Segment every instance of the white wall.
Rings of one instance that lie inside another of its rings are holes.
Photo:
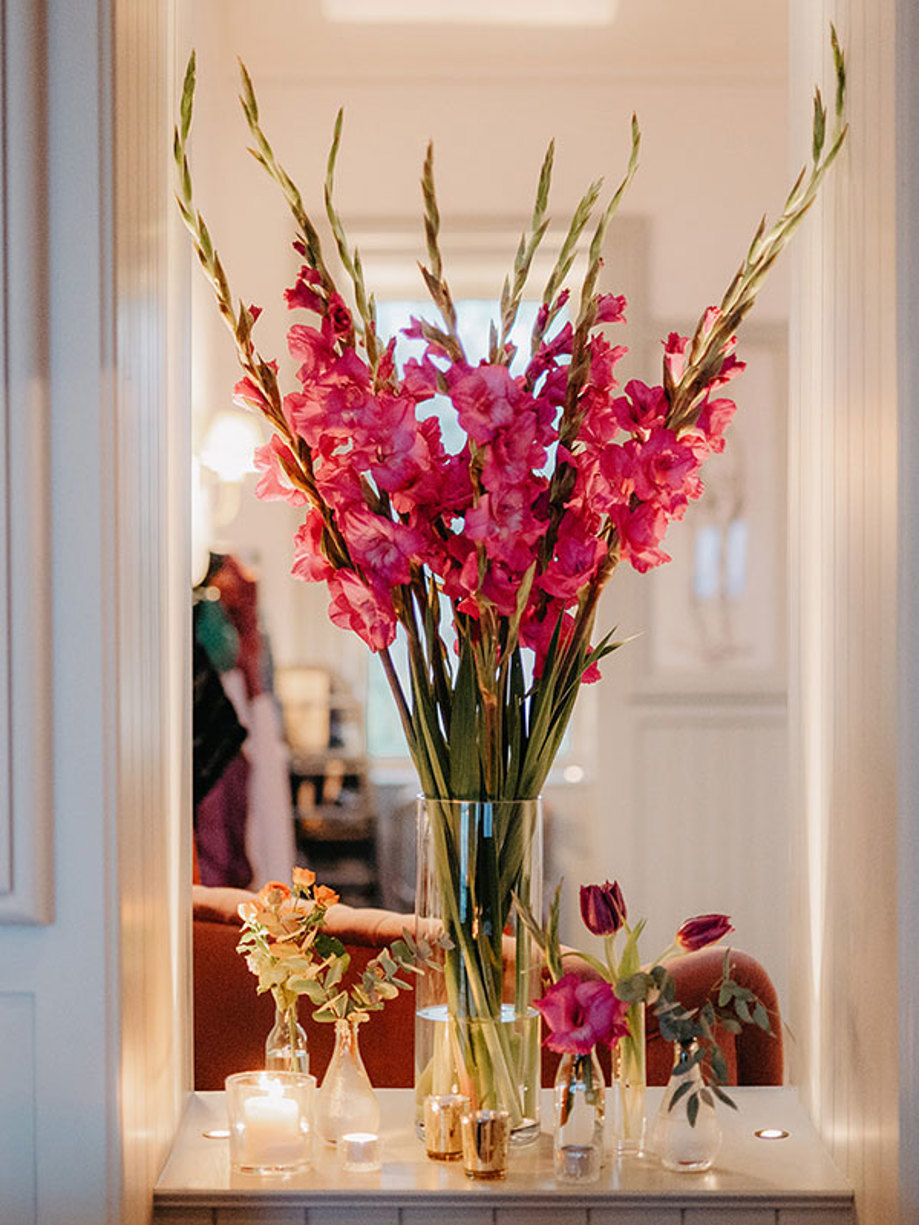
[[[898,1146],[897,1109],[901,1051],[915,1068],[915,1038],[898,1029],[897,993],[912,1001],[913,946],[897,966],[898,825],[897,792],[898,706],[898,446],[895,86],[892,64],[896,8],[894,0],[851,0],[791,6],[791,82],[795,114],[801,112],[809,84],[827,60],[827,29],[833,19],[848,53],[850,142],[796,251],[794,304],[791,513],[793,620],[794,869],[792,1025],[797,1035],[792,1073],[828,1146],[856,1188],[861,1225],[884,1225],[897,1219]],[[903,846],[915,847],[915,807],[906,811]],[[900,342],[908,353],[914,322],[900,319]],[[916,1220],[915,1198],[903,1206],[903,1222]],[[907,1116],[915,1143],[915,1096],[911,1096]],[[909,518],[903,517],[904,545],[914,545]],[[911,73],[917,46],[901,51]],[[904,286],[905,302],[915,303],[915,283]],[[901,420],[908,422],[915,406],[904,400]],[[912,881],[907,867],[902,884],[907,899]],[[906,770],[916,747],[906,739]],[[908,714],[907,735],[915,733],[914,714]],[[914,707],[913,695],[905,692],[904,711]],[[915,629],[904,621],[905,645]],[[907,554],[910,576],[915,578],[915,561]]]
[[[50,5],[44,30],[35,4],[6,5],[5,21],[37,18],[35,80],[45,87],[47,131],[39,121],[31,133],[31,154],[48,172],[47,193],[37,192],[32,207],[49,221],[41,232],[37,266],[48,271],[10,305],[42,322],[48,338],[48,382],[51,414],[44,488],[50,515],[50,560],[44,573],[52,627],[47,659],[52,689],[43,710],[54,750],[42,765],[53,786],[52,910],[47,925],[0,926],[0,1217],[14,1225],[96,1225],[149,1220],[152,1183],[173,1132],[188,1064],[187,956],[183,953],[189,856],[183,763],[187,755],[187,567],[182,533],[169,514],[185,510],[186,474],[171,464],[188,444],[171,433],[167,356],[180,374],[183,360],[169,333],[167,289],[168,229],[172,216],[167,184],[169,116],[175,91],[169,73],[173,12],[168,0],[104,3],[72,0]],[[14,593],[33,591],[34,557],[22,559],[9,576]],[[28,403],[18,397],[10,411],[23,413]]]
[[[236,55],[244,57],[255,80],[265,131],[319,221],[326,154],[335,112],[343,104],[346,118],[336,183],[338,209],[351,230],[402,227],[421,236],[419,176],[426,141],[432,136],[443,227],[520,225],[528,215],[544,144],[554,135],[557,145],[552,214],[563,225],[586,185],[600,174],[615,184],[627,158],[629,115],[637,110],[644,134],[641,168],[623,206],[622,248],[607,261],[606,280],[632,297],[625,377],[659,378],[659,341],[671,328],[691,329],[702,308],[719,299],[763,211],[779,208],[789,182],[786,142],[785,5],[626,3],[610,32],[440,29],[329,27],[315,3],[271,2],[255,11],[236,0],[198,0],[191,13],[199,82],[193,165],[198,197],[237,294],[266,308],[257,333],[265,354],[284,357],[285,314],[279,292],[295,269],[285,208],[275,187],[244,152],[247,131],[237,103]],[[719,669],[660,678],[649,665],[646,642],[633,643],[607,662],[601,691],[582,695],[579,744],[587,785],[552,789],[549,798],[559,823],[556,868],[567,878],[568,934],[576,937],[576,883],[604,874],[621,877],[636,913],[650,916],[646,955],[669,943],[675,925],[690,913],[723,909],[735,915],[738,944],[761,957],[784,992],[786,948],[785,680],[784,640],[779,632],[771,670]],[[279,662],[341,662],[360,683],[364,648],[327,622],[325,592],[289,579],[289,542],[295,520],[276,504],[256,505],[249,485],[228,543],[258,555],[263,608]],[[227,403],[236,374],[230,342],[201,277],[194,278],[194,408],[199,421]],[[774,515],[768,526],[765,604],[781,627],[784,601],[784,369],[770,394],[756,393],[751,373],[748,412],[772,413]],[[604,602],[604,622],[626,633],[648,633],[655,600],[657,576],[617,575]],[[765,363],[764,347],[783,344],[787,280],[781,265],[763,294],[749,332],[751,363]],[[494,278],[495,293],[514,253],[511,242]],[[648,241],[646,252],[628,249],[632,235]],[[734,386],[742,407],[747,396],[743,379]]]

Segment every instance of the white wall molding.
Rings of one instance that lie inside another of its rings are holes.
[[[48,495],[50,456],[48,378],[47,184],[45,179],[46,105],[42,58],[44,51],[43,8],[27,0],[9,0],[2,6],[2,192],[0,198],[4,239],[0,260],[0,328],[2,395],[0,411],[0,481],[5,487],[0,514],[0,636],[5,644],[0,662],[0,922],[49,922],[52,916],[52,840],[49,576],[50,550]]]
[[[919,1220],[919,978],[909,970],[915,963],[915,951],[919,934],[919,707],[915,698],[919,690],[919,485],[915,479],[919,466],[919,164],[919,79],[914,68],[919,58],[919,10],[913,0],[900,0],[897,13],[896,44],[898,197],[897,204],[898,292],[899,468],[899,663],[901,682],[899,713],[899,953],[901,966],[908,970],[898,979],[900,1038],[900,1080],[899,1145],[900,1211],[903,1224]]]
[[[896,899],[898,879],[897,694],[904,677],[897,656],[898,533],[904,522],[897,500],[898,422],[904,420],[897,383],[897,283],[902,274],[894,239],[898,168],[895,150],[894,25],[899,0],[816,0],[789,6],[792,104],[798,158],[806,157],[809,95],[816,80],[830,88],[829,24],[834,21],[847,55],[849,140],[793,250],[791,469],[792,612],[790,705],[793,749],[792,1027],[796,1034],[792,1071],[823,1137],[856,1191],[860,1225],[889,1225],[898,1218],[898,1158],[897,1109],[900,1046],[895,999],[910,975],[914,951],[898,972]],[[890,1006],[879,1006],[878,975],[892,987]]]

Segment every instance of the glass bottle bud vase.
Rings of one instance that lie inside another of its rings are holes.
[[[588,1182],[598,1179],[603,1159],[605,1098],[605,1081],[596,1053],[593,1048],[589,1054],[564,1053],[558,1069],[554,1090],[555,1105],[554,1128],[554,1165],[556,1179],[566,1182]]]
[[[305,1074],[309,1074],[309,1058],[306,1033],[299,1023],[296,1002],[285,1009],[277,1001],[274,1024],[267,1037],[265,1048],[265,1069],[271,1071],[287,1071]]]
[[[646,1080],[645,1002],[637,1001],[630,1005],[627,1016],[630,1031],[618,1041],[612,1052],[611,1123],[610,1130],[613,1153],[618,1156],[642,1154],[645,1146],[646,1115],[645,1110]]]
[[[716,1116],[713,1095],[703,1082],[700,1053],[697,1042],[678,1045],[676,1061],[654,1125],[653,1144],[664,1167],[679,1172],[700,1172],[710,1169],[720,1146],[721,1129]]]
[[[362,1060],[358,1043],[359,1021],[339,1018],[335,1023],[335,1046],[318,1095],[316,1122],[318,1132],[328,1144],[337,1144],[339,1136],[350,1133],[380,1134],[380,1105]]]

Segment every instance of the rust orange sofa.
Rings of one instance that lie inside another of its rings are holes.
[[[252,895],[242,890],[194,888],[193,948],[194,966],[194,1072],[196,1089],[221,1089],[229,1073],[263,1067],[265,1038],[272,1024],[275,1009],[270,995],[256,996],[254,979],[236,948],[239,931],[236,905]],[[764,968],[748,954],[734,950],[731,959],[735,979],[755,991],[773,1017],[773,1037],[750,1025],[738,1036],[720,1035],[729,1071],[729,1084],[782,1084],[783,1075],[782,1029],[775,990]],[[362,1027],[361,1050],[372,1083],[378,1087],[410,1087],[413,1083],[414,1000],[412,993],[402,993]],[[409,917],[386,911],[335,906],[328,913],[328,928],[345,943],[358,972],[383,946],[398,938]],[[688,1008],[702,1003],[720,977],[724,948],[712,947],[674,959],[667,964],[676,981],[678,997]],[[321,1080],[332,1051],[334,1026],[311,1022],[306,1001],[300,1013],[309,1038],[310,1069]],[[672,1045],[661,1039],[654,1017],[649,1011],[647,1036],[648,1084],[666,1084],[671,1069]],[[559,1057],[543,1048],[543,1084],[552,1084]]]

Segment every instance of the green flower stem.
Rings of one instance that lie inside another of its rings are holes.
[[[455,1018],[458,1044],[464,1046],[468,1070],[484,1103],[493,1094],[510,1109],[512,1127],[522,1122],[523,1112],[513,1068],[515,1063],[511,1038],[501,1020],[503,920],[510,903],[502,907],[494,876],[486,896],[475,895],[475,882],[472,886],[472,905],[467,909],[461,902],[457,888],[463,880],[477,881],[476,863],[463,863],[459,847],[463,830],[450,828],[450,801],[428,800],[428,810],[434,842],[438,885],[446,930],[455,947],[444,952],[445,985],[450,1015]],[[475,837],[471,853],[481,859],[483,838]],[[491,916],[491,933],[480,921],[480,915]],[[465,1029],[467,1041],[463,1044],[463,1021],[471,1022]]]

